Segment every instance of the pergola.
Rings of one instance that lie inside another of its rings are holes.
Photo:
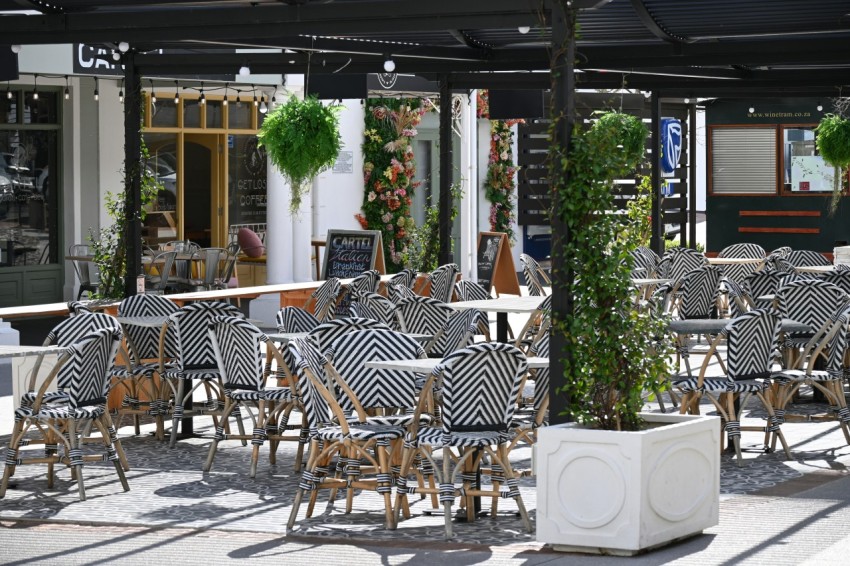
[[[138,171],[141,77],[231,73],[248,64],[253,73],[306,73],[311,66],[341,73],[382,73],[385,59],[393,58],[396,72],[425,76],[439,81],[441,102],[448,107],[452,89],[493,88],[551,88],[554,107],[565,113],[557,133],[561,146],[569,148],[575,86],[592,89],[632,88],[653,92],[653,134],[658,137],[660,97],[840,96],[850,65],[850,6],[845,0],[434,0],[81,0],[0,0],[0,32],[6,44],[49,44],[78,42],[113,46],[126,41],[131,49],[122,55],[126,90],[125,131],[126,171]],[[139,174],[128,178],[128,216],[137,220],[130,224],[127,293],[134,293],[136,273],[141,273],[139,205]],[[441,262],[450,256],[450,174],[440,175]],[[441,113],[440,170],[451,171],[450,112]],[[563,288],[570,280],[555,264],[554,309],[559,314],[570,308]],[[578,10],[579,38],[566,42],[571,31],[565,23],[565,11]],[[277,52],[229,54],[213,51],[220,47],[269,49]],[[553,246],[570,235],[557,222],[553,224]],[[659,235],[663,228],[656,200],[653,233]],[[652,166],[656,196],[660,180],[657,162]],[[552,395],[552,415],[557,416],[563,405]],[[181,49],[181,54],[161,53],[161,49]],[[563,370],[554,356],[553,373]],[[568,44],[566,52],[556,46]]]

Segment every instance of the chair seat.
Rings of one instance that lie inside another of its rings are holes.
[[[72,408],[67,405],[56,404],[42,405],[39,411],[35,411],[30,407],[21,407],[15,410],[15,419],[32,418],[43,420],[52,419],[83,419],[96,418],[103,415],[105,411],[105,405],[98,405],[76,408]]]
[[[675,386],[686,392],[699,391],[705,393],[750,393],[763,391],[769,387],[769,383],[764,381],[748,380],[733,381],[725,379],[705,379],[701,388],[697,388],[698,378],[693,378],[675,382]]]
[[[804,370],[783,370],[771,374],[771,378],[779,384],[783,384],[793,382],[816,381],[833,381],[842,380],[843,375],[840,371],[833,374],[825,370],[814,370],[809,374]]]
[[[392,440],[401,438],[404,434],[404,430],[399,427],[378,425],[362,424],[349,424],[349,435],[344,434],[341,426],[331,426],[320,428],[316,434],[317,439],[328,441],[341,441],[349,438],[363,441],[377,439],[383,439]]]
[[[467,447],[480,448],[486,446],[491,446],[503,443],[508,440],[508,434],[494,431],[454,432],[449,435],[445,434],[442,428],[432,427],[423,427],[418,432],[415,440],[412,441],[416,446],[429,446],[433,448],[452,447]],[[411,441],[409,437],[407,440]]]
[[[50,403],[67,402],[69,397],[68,394],[62,391],[53,391],[51,392],[45,392],[43,398],[43,402]],[[35,400],[38,394],[36,391],[29,391],[21,394],[21,403],[30,405],[35,402]]]
[[[371,416],[367,416],[367,424],[371,425],[384,426],[401,427],[406,428],[412,424],[414,415],[411,413],[409,414],[393,415]],[[431,416],[432,415],[422,414],[419,421],[421,425],[429,425],[433,420]],[[352,420],[356,420],[356,417],[352,417]]]
[[[263,400],[286,401],[293,400],[292,391],[288,388],[271,388],[260,391],[252,390],[236,390],[226,391],[226,395],[235,401],[258,401]]]
[[[163,373],[163,377],[171,379],[179,379],[190,380],[194,379],[209,380],[219,379],[220,375],[219,371],[213,368],[203,369],[185,369],[181,370],[177,368],[167,368]]]

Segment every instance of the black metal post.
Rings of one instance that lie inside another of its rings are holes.
[[[556,189],[564,186],[568,177],[561,164],[561,158],[569,154],[575,120],[575,78],[574,73],[575,51],[575,12],[562,2],[555,2],[552,11],[552,103],[551,114],[556,120],[553,143],[550,153],[550,170],[553,210],[558,211],[563,195]],[[568,225],[560,219],[558,214],[553,213],[551,218],[552,234],[552,317],[555,324],[567,320],[574,311],[573,297],[574,273],[561,253],[564,245],[572,239]],[[551,373],[550,386],[550,420],[553,424],[567,422],[571,419],[567,413],[570,397],[556,390],[561,381],[568,378],[565,374],[565,367],[571,366],[572,350],[568,347],[566,338],[562,333],[554,332],[551,337],[552,343],[550,358]]]
[[[689,184],[688,207],[688,237],[689,247],[696,248],[696,219],[697,185],[696,153],[697,143],[697,116],[696,103],[694,102],[689,107],[689,129],[688,158]]]
[[[661,144],[660,113],[661,115],[660,93],[653,91],[651,98],[651,158],[652,216],[650,247],[661,256],[664,251],[664,225],[661,204],[661,183],[660,154],[662,150]]]
[[[439,238],[440,242],[438,262],[441,266],[453,262],[453,258],[451,242],[452,224],[451,216],[452,202],[451,187],[453,179],[452,156],[452,104],[451,85],[447,75],[441,75],[439,80],[440,102],[439,140],[440,148],[439,164],[440,172],[439,195]]]
[[[135,65],[134,54],[131,50],[123,56],[125,97],[124,104],[125,154],[125,213],[127,221],[125,237],[126,241],[126,269],[124,295],[129,296],[135,295],[138,275],[143,275],[141,259],[141,104],[141,78]]]

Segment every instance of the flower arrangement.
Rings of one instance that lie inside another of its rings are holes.
[[[411,139],[418,134],[416,128],[429,108],[420,100],[404,99],[399,100],[371,99],[366,102],[365,126],[363,146],[364,164],[364,196],[362,210],[356,217],[364,229],[381,230],[388,272],[395,272],[404,268],[415,226],[411,211],[413,193],[420,183],[413,181],[416,171],[416,166]]]
[[[490,148],[487,173],[485,179],[485,196],[491,204],[490,209],[490,230],[496,232],[502,232],[507,234],[512,245],[517,240],[512,228],[516,219],[515,206],[515,175],[519,168],[514,164],[512,148],[513,144],[513,133],[512,126],[518,123],[524,123],[524,120],[492,120],[490,134]],[[488,92],[481,89],[478,93],[478,118],[489,118],[489,107]]]

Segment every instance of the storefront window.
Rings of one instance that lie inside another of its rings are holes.
[[[823,159],[817,152],[814,127],[784,127],[783,132],[783,181],[785,190],[796,193],[801,192],[827,192],[832,190],[835,172],[833,167],[825,163]]]
[[[146,165],[147,170],[155,179],[161,187],[156,199],[146,207],[146,213],[142,225],[142,234],[145,244],[155,249],[159,244],[176,239],[178,234],[177,197],[177,136],[173,134],[165,134],[145,133],[144,138],[150,157]]]
[[[228,218],[230,224],[249,224],[266,222],[266,156],[264,148],[258,147],[256,135],[228,135],[229,158],[228,169],[229,173],[228,186]]]
[[[45,131],[0,129],[0,267],[8,267],[57,263],[59,258],[58,247],[58,193],[55,176],[50,171],[57,171],[58,139],[58,130]]]

